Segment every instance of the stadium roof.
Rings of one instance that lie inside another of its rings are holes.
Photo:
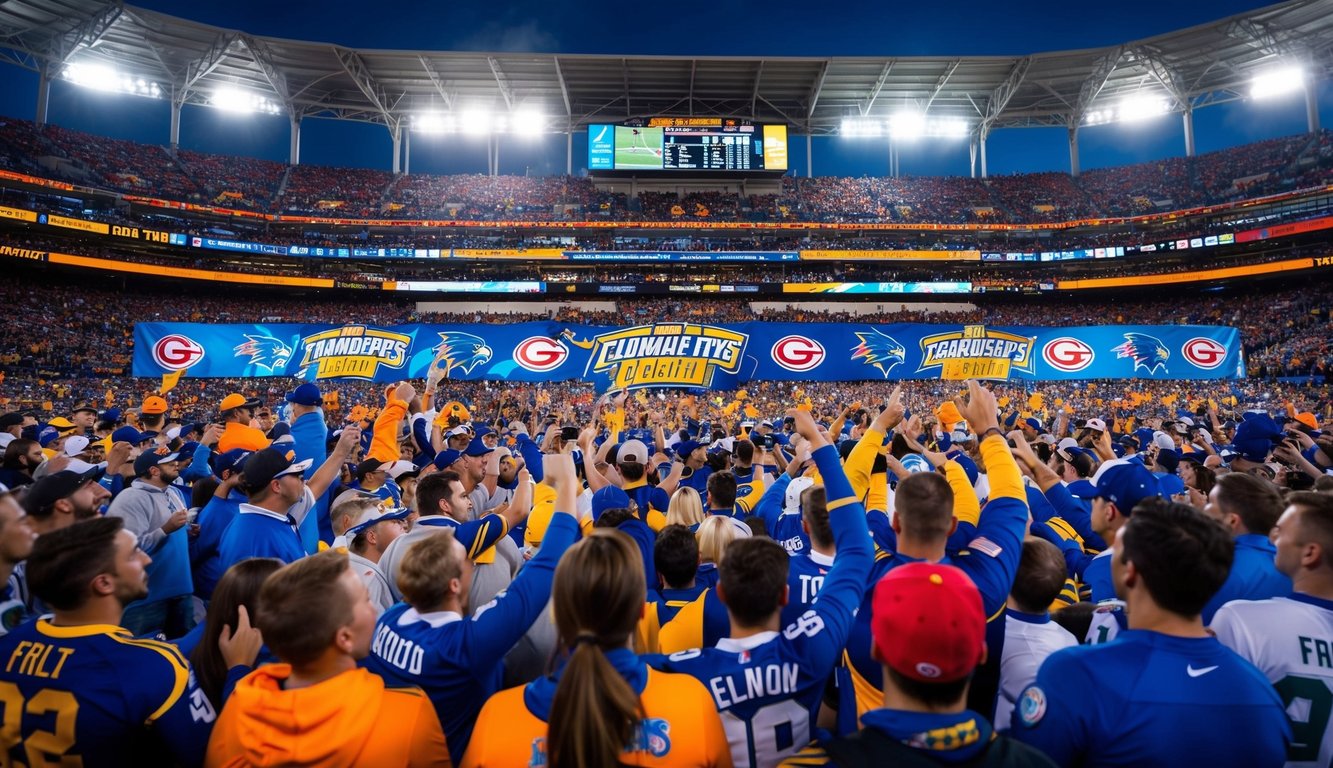
[[[1112,47],[1011,56],[765,58],[444,52],[353,49],[332,44],[263,37],[203,24],[115,2],[96,0],[0,0],[0,60],[57,77],[71,61],[107,64],[132,77],[150,79],[179,104],[207,104],[218,88],[240,88],[266,97],[293,115],[368,121],[394,129],[418,113],[532,109],[550,117],[549,131],[563,132],[591,124],[662,115],[724,117],[787,123],[797,134],[835,134],[847,117],[883,117],[911,107],[932,117],[962,118],[973,128],[1084,125],[1089,113],[1147,88],[1167,101],[1173,112],[1246,97],[1253,75],[1283,62],[1304,65],[1309,77],[1325,79],[1333,68],[1333,0],[1292,0],[1221,20]]]

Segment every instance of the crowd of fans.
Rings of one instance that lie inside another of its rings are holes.
[[[296,165],[281,195],[282,166],[273,162],[192,152],[173,153],[162,148],[8,118],[0,126],[0,162],[12,169],[37,172],[32,159],[51,155],[73,162],[55,166],[73,180],[125,192],[267,212],[343,218],[432,219],[540,221],[613,219],[626,220],[782,221],[908,223],[1037,223],[1092,217],[1115,217],[1182,209],[1326,184],[1333,171],[1329,132],[1273,139],[1188,158],[1178,158],[1088,171],[1076,178],[1057,173],[1037,173],[982,179],[959,177],[850,178],[846,177],[782,178],[782,193],[746,196],[719,192],[641,192],[636,198],[600,191],[587,178],[409,174],[397,177],[385,171]]]

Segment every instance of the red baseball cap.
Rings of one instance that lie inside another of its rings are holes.
[[[903,676],[925,683],[958,681],[971,674],[984,658],[986,620],[979,591],[969,577],[957,567],[926,563],[912,563],[891,570],[875,587],[871,619],[873,639],[880,661]]]

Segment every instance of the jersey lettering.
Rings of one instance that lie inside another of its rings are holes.
[[[806,604],[813,602],[823,584],[825,576],[815,576],[800,574],[801,590],[801,601]]]
[[[799,668],[794,664],[776,664],[744,669],[744,681],[738,688],[736,679],[730,675],[714,677],[708,681],[708,687],[720,710],[745,701],[762,696],[789,694],[798,690]]]
[[[422,672],[425,650],[412,641],[401,637],[386,624],[380,624],[377,628],[372,646],[372,653],[387,663],[413,675],[418,675]]]
[[[789,625],[783,633],[787,639],[794,640],[802,636],[813,637],[824,629],[824,622],[821,616],[811,609]]]

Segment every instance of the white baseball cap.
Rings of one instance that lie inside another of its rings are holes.
[[[1105,421],[1099,418],[1093,418],[1087,420],[1085,424],[1085,428],[1096,431],[1105,432],[1106,430],[1106,426]]]

